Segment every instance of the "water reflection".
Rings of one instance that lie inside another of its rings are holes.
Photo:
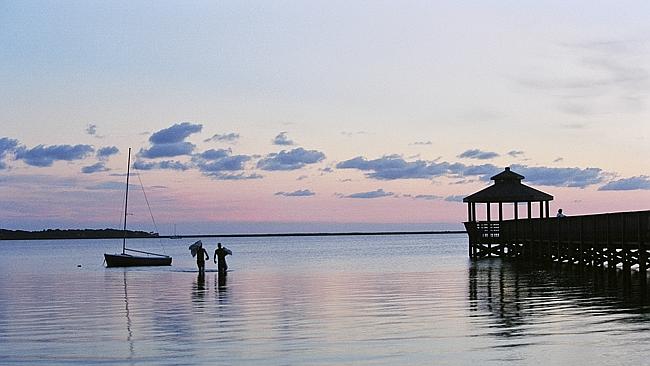
[[[199,271],[196,279],[194,282],[192,294],[192,300],[195,302],[204,302],[206,290],[205,285],[205,271]]]
[[[228,301],[227,273],[215,273],[215,293],[219,304],[227,303]]]
[[[564,322],[562,331],[564,334],[573,332],[569,323],[579,316],[589,316],[582,323],[585,327],[594,326],[594,331],[603,331],[597,325],[601,322],[646,322],[650,320],[646,315],[649,311],[648,298],[649,290],[638,273],[624,274],[620,271],[611,271],[559,264],[547,265],[539,265],[495,259],[472,262],[469,268],[468,279],[470,318],[479,325],[490,329],[490,334],[503,338],[530,337],[544,323],[544,333],[553,332],[554,324]],[[643,327],[650,327],[647,323]]]
[[[128,360],[132,362],[135,354],[134,349],[134,345],[132,328],[132,324],[130,315],[129,304],[128,290],[127,279],[127,273],[126,268],[123,272],[124,295],[125,311],[126,322],[127,334],[127,342],[129,345],[129,353]]]

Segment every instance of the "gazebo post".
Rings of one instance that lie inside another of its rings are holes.
[[[501,232],[501,228],[503,219],[503,204],[500,200],[498,203],[498,212],[499,228],[499,232]],[[506,244],[502,241],[500,241],[499,252],[499,256],[502,257],[504,253],[504,248]]]
[[[542,201],[539,202],[539,207],[540,211],[539,214],[539,218],[543,218],[544,216],[544,206]]]
[[[491,221],[491,203],[489,202],[486,203],[487,207],[486,214],[487,214],[486,221],[489,222]]]
[[[503,221],[503,213],[502,202],[500,202],[498,203],[499,211],[499,222]]]
[[[469,202],[467,206],[468,212],[468,216],[466,217],[468,217],[467,221],[469,222],[472,221],[471,202],[470,204]]]
[[[508,256],[512,256],[517,254],[517,249],[515,249],[518,245],[518,214],[518,202],[514,202],[514,221],[515,219],[514,228],[515,229],[514,236],[514,241],[513,245],[510,245],[508,251]]]
[[[546,212],[546,218],[549,218],[550,216],[550,205],[548,199],[546,202],[545,200]]]
[[[476,210],[476,203],[474,202],[471,203],[472,207],[472,221],[476,222],[477,221]]]
[[[532,202],[528,201],[527,204],[527,217],[528,219],[532,218]]]
[[[487,245],[488,247],[488,251],[487,256],[490,257],[492,256],[492,237],[491,216],[491,202],[487,202],[487,219],[488,241]]]
[[[513,204],[514,208],[514,219],[517,220],[518,220],[518,202],[514,202]]]

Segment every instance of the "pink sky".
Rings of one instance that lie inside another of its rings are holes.
[[[3,7],[0,109],[0,228],[41,229],[56,227],[116,227],[120,223],[127,149],[131,147],[161,233],[171,233],[175,223],[179,232],[306,231],[349,229],[425,229],[460,228],[467,211],[459,199],[487,186],[490,176],[509,166],[527,178],[524,182],[555,196],[551,210],[561,207],[569,214],[647,209],[650,201],[649,141],[650,47],[647,24],[648,2],[631,1],[623,7],[577,2],[518,4],[371,3],[291,2],[279,7],[271,3],[167,4],[152,9],[143,3],[108,4],[101,9],[84,3],[52,5],[24,2]],[[133,189],[132,227],[154,231],[140,192]]]

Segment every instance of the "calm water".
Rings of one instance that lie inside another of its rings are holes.
[[[466,235],[418,236],[228,239],[222,242],[235,253],[228,259],[231,270],[225,278],[210,270],[203,279],[195,274],[195,263],[186,248],[193,240],[133,240],[130,247],[160,251],[162,243],[166,252],[174,256],[174,266],[162,268],[104,269],[102,253],[119,251],[121,243],[115,240],[29,241],[0,243],[0,364],[149,364],[182,365],[205,364],[244,365],[410,365],[438,364],[461,365],[622,364],[645,364],[650,350],[650,317],[646,303],[647,291],[623,280],[622,276],[598,272],[582,272],[566,266],[544,267],[524,266],[498,260],[471,262],[466,258]],[[216,240],[205,239],[211,256]]]

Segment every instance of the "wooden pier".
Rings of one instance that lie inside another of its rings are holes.
[[[492,257],[519,258],[538,261],[550,261],[598,267],[606,267],[611,269],[620,268],[627,271],[635,269],[643,273],[647,271],[649,263],[650,210],[564,217],[519,219],[484,222],[472,221],[465,223],[469,238],[469,256],[474,259]]]
[[[649,267],[650,211],[623,212],[573,216],[549,217],[549,203],[554,197],[520,183],[524,176],[511,172],[507,167],[505,171],[493,177],[495,184],[464,199],[468,204],[468,221],[464,223],[469,236],[469,256],[473,259],[493,257],[512,258],[531,260],[538,262],[556,262],[613,269],[619,268],[625,271],[637,270],[641,273],[646,273]],[[514,208],[514,219],[503,220],[503,203],[512,203]],[[487,207],[485,220],[481,221],[477,220],[476,203],[485,203]],[[519,218],[519,203],[527,203],[527,218]],[[498,204],[498,219],[493,221],[490,208],[494,204]],[[532,217],[532,204],[539,204],[539,217]]]

